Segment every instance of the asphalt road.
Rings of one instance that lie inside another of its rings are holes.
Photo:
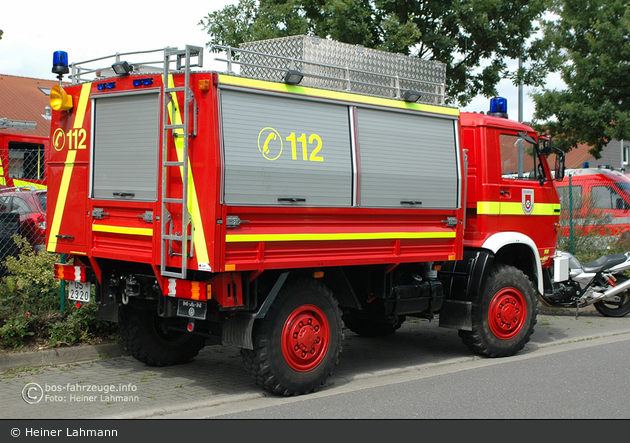
[[[514,371],[526,362],[563,347],[587,348],[593,343],[619,339],[621,343],[630,337],[630,318],[605,318],[593,309],[582,310],[577,320],[573,310],[541,310],[532,339],[517,356],[501,359],[486,359],[475,356],[463,345],[455,330],[439,328],[437,322],[413,319],[404,323],[400,330],[391,336],[379,338],[363,338],[345,330],[344,347],[338,367],[326,386],[314,394],[288,399],[267,395],[253,384],[244,368],[237,349],[223,346],[207,346],[190,364],[163,368],[148,367],[129,356],[36,367],[19,367],[1,372],[0,384],[0,419],[178,418],[222,417],[228,414],[291,403],[295,405],[307,399],[317,401],[321,397],[353,393],[366,414],[383,412],[361,396],[370,388],[388,389],[400,383],[433,383],[442,377],[461,377],[461,389],[475,389],[476,383],[464,382],[482,367],[492,367],[496,374],[520,374],[512,379],[483,389],[488,393],[508,398],[516,404],[523,394],[520,387],[523,373]],[[613,390],[619,378],[609,379],[602,369],[584,369],[584,373],[559,364],[549,370],[525,371],[527,384],[543,383],[551,372],[565,374],[570,386],[590,386],[593,373],[609,381]],[[425,385],[401,389],[399,396],[407,389],[417,392],[432,391]],[[427,405],[412,413],[434,414]],[[606,361],[609,357],[601,355],[588,359]],[[361,410],[356,410],[349,415],[361,416]],[[459,383],[456,378],[451,378],[448,383]],[[439,398],[443,394],[438,390],[435,395]],[[454,393],[451,401],[459,401]],[[438,409],[444,416],[444,409]]]
[[[268,398],[248,401],[240,404],[205,409],[200,412],[204,418],[235,419],[490,419],[630,419],[630,379],[630,334],[545,348],[510,359],[460,362],[427,370],[419,369],[404,373],[372,378],[367,382],[350,383],[341,389],[331,390],[314,395],[281,400]]]

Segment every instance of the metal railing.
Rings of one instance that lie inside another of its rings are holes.
[[[163,54],[167,51],[178,50],[174,47],[168,47],[164,48],[151,50],[117,53],[110,55],[73,63],[70,64],[71,72],[70,78],[73,85],[83,82],[92,81],[104,78],[111,77],[116,75],[112,68],[113,64],[121,61],[129,56],[138,56],[159,53]],[[125,60],[133,67],[133,72],[147,73],[152,72],[161,73],[164,69],[164,56],[159,60],[143,59],[142,58]],[[107,65],[103,62],[108,60]],[[94,76],[89,78],[86,76]]]
[[[443,68],[440,63],[422,60],[411,57],[369,49],[372,59],[364,61],[356,56],[352,61],[356,66],[329,63],[328,59],[339,60],[339,57],[331,57],[329,52],[316,54],[317,60],[311,60],[272,53],[220,45],[215,45],[210,50],[214,52],[225,52],[225,58],[218,57],[214,60],[227,64],[225,73],[270,81],[282,82],[285,72],[289,69],[299,70],[305,77],[301,85],[325,89],[359,93],[380,97],[402,99],[406,91],[418,92],[420,96],[418,102],[430,104],[445,105],[446,91]],[[178,49],[174,47],[156,49],[143,51],[123,52],[69,64],[71,72],[69,77],[72,85],[116,76],[112,64],[125,60],[132,68],[132,73],[164,73],[164,53]],[[317,46],[338,45],[342,48],[355,48],[354,46],[322,40]],[[409,76],[394,75],[400,71],[417,75],[416,79]],[[264,45],[265,41],[252,43]],[[162,54],[160,58],[154,57],[157,53]],[[235,65],[239,65],[239,73],[235,69]],[[379,58],[374,62],[374,54]]]
[[[215,57],[215,60],[226,64],[226,74],[236,74],[234,64],[242,67],[237,75],[245,77],[282,82],[284,74],[290,69],[297,69],[307,80],[299,85],[350,92],[355,92],[380,97],[401,99],[405,91],[416,88],[421,95],[420,102],[441,105],[445,104],[445,83],[421,80],[349,67],[311,61],[298,58],[278,55],[221,45],[216,45],[211,48],[211,52],[225,52],[226,58]],[[319,72],[326,72],[326,75]]]

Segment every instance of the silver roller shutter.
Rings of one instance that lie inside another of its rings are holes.
[[[107,97],[100,97],[95,100],[93,183],[93,197],[97,199],[118,199],[120,193],[126,194],[125,199],[156,201],[157,195],[158,149],[160,102],[156,93]]]
[[[360,168],[360,205],[367,207],[393,207],[434,208],[458,208],[458,176],[454,121],[449,119],[365,109],[358,109],[358,129]],[[422,203],[414,205],[400,204],[409,201]]]
[[[324,206],[350,206],[352,202],[352,171],[348,111],[347,106],[227,90],[221,90],[221,106],[225,173],[224,200],[227,204]]]

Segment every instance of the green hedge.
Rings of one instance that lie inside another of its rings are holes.
[[[6,350],[20,349],[30,343],[37,343],[44,346],[51,347],[106,340],[114,340],[117,336],[117,329],[115,324],[97,320],[97,310],[95,304],[86,304],[79,308],[68,302],[62,315],[61,310],[61,292],[60,281],[54,278],[54,263],[60,262],[60,255],[44,251],[36,252],[23,237],[15,236],[14,240],[19,248],[19,255],[7,257],[3,263],[5,275],[0,282],[0,346]]]

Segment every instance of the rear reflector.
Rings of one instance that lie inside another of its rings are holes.
[[[87,282],[87,268],[81,266],[77,266],[64,264],[58,264],[57,262],[54,266],[54,275],[56,279],[71,281],[82,282]]]

